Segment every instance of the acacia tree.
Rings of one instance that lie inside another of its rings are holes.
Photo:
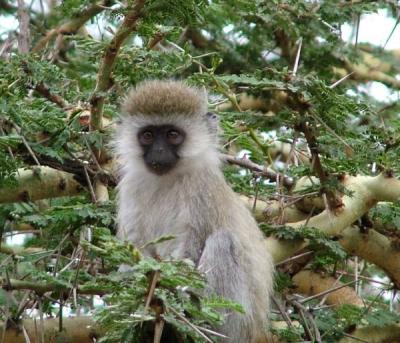
[[[1,0],[0,20],[15,18],[19,28],[0,33],[0,226],[2,237],[0,248],[2,342],[93,341],[94,337],[106,342],[157,342],[167,330],[179,342],[218,341],[218,334],[209,328],[223,320],[219,308],[240,309],[240,305],[215,297],[203,298],[204,278],[186,261],[161,261],[143,257],[135,247],[114,238],[116,163],[108,146],[121,99],[128,88],[142,80],[152,78],[177,78],[209,89],[209,109],[220,114],[223,169],[229,182],[253,212],[266,235],[265,244],[276,261],[276,291],[271,312],[271,330],[276,341],[355,342],[391,342],[400,340],[398,304],[393,295],[400,286],[399,207],[399,103],[378,101],[365,89],[372,82],[382,83],[394,95],[399,89],[399,52],[359,42],[360,17],[384,9],[389,17],[396,17],[399,10],[396,1],[306,1],[176,0],[96,1],[70,0],[27,3]],[[343,24],[353,25],[353,42],[343,41],[341,31]],[[11,235],[27,237],[22,245],[10,245]],[[122,262],[131,266],[129,273],[117,271]],[[102,304],[94,311],[94,299]],[[161,237],[155,244],[174,237]]]

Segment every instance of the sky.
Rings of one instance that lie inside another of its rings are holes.
[[[361,16],[358,38],[358,42],[370,43],[378,46],[383,47],[396,23],[396,19],[387,16],[387,10],[380,10],[376,13],[369,14]],[[386,50],[400,49],[400,25],[398,25],[391,37],[386,46]],[[342,25],[342,36],[345,41],[349,41],[352,31],[351,25]]]

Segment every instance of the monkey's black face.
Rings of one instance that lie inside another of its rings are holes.
[[[143,158],[146,165],[150,171],[158,175],[162,175],[167,173],[175,167],[179,159],[179,149],[185,139],[185,133],[178,128],[172,125],[162,125],[158,126],[150,125],[141,129],[138,133],[138,140],[143,152]]]

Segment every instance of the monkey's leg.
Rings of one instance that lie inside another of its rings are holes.
[[[205,273],[209,287],[209,294],[214,292],[223,297],[234,301],[242,305],[245,313],[231,312],[225,312],[226,316],[224,325],[215,329],[231,339],[222,341],[234,343],[260,343],[265,336],[264,327],[266,324],[264,321],[267,308],[263,309],[263,313],[259,312],[259,307],[250,286],[252,282],[251,268],[244,268],[249,263],[245,261],[247,254],[229,231],[225,230],[219,230],[207,238],[203,252],[199,261],[199,269]]]

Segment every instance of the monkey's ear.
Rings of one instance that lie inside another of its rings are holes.
[[[219,129],[219,122],[217,114],[216,114],[212,112],[207,112],[206,115],[208,129],[211,134],[217,138]]]
[[[206,114],[207,118],[208,119],[212,121],[214,121],[212,120],[216,121],[218,120],[218,116],[215,113],[211,112],[207,112]]]

